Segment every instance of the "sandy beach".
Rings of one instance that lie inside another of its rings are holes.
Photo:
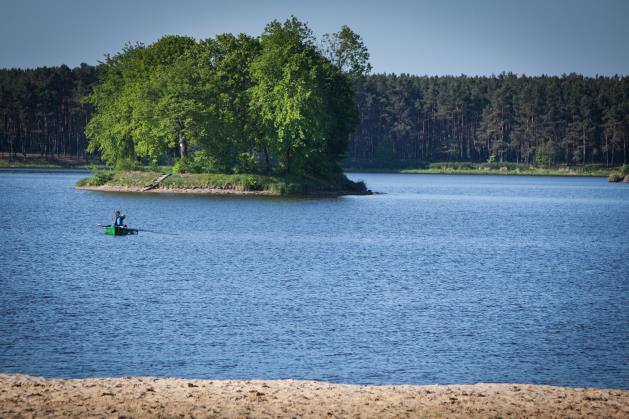
[[[423,386],[370,386],[331,384],[322,382],[285,380],[271,381],[226,381],[139,377],[79,379],[73,380],[50,379],[21,375],[0,375],[0,418],[47,416],[45,417],[366,417],[392,418],[398,417],[629,417],[629,390],[557,387],[522,384],[433,385]]]

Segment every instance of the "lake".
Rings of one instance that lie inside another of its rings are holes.
[[[108,193],[74,190],[74,184],[84,173],[0,173],[0,372],[65,377],[146,375],[220,379],[309,379],[345,383],[407,383],[411,384],[501,382],[629,388],[629,184],[608,184],[604,178],[588,178],[351,174],[351,178],[365,180],[369,188],[384,194],[333,198],[262,198]],[[106,237],[95,224],[108,223],[115,208],[127,213],[129,226],[141,229],[138,236]]]

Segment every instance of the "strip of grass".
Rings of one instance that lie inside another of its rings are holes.
[[[424,163],[418,162],[416,167],[399,167],[395,168],[389,167],[385,168],[369,167],[346,167],[345,170],[349,172],[399,173],[432,174],[475,175],[504,175],[537,176],[595,176],[606,177],[616,169],[597,165],[573,166],[557,166],[551,167],[535,166],[522,163],[501,162],[485,163],[461,162],[444,162]]]
[[[0,168],[39,169],[82,169],[98,167],[104,168],[104,165],[97,166],[85,160],[78,160],[75,158],[61,156],[58,158],[43,158],[38,155],[28,155],[24,157],[20,155],[16,158],[10,159],[4,156],[0,157]]]
[[[603,177],[608,176],[609,171],[597,171],[593,172],[583,171],[576,171],[556,169],[547,169],[539,168],[523,170],[518,169],[512,170],[480,169],[442,169],[432,168],[430,169],[408,169],[399,171],[399,173],[422,174],[441,174],[464,175],[483,175],[526,176],[568,176]]]
[[[58,163],[51,161],[44,161],[46,160],[38,161],[16,161],[0,160],[0,168],[8,168],[31,169],[83,169],[88,167],[84,165],[70,165],[62,163]]]
[[[76,185],[80,187],[89,186],[100,186],[104,185],[113,180],[114,176],[114,172],[95,172],[92,177],[82,179],[78,181]]]
[[[340,174],[324,178],[289,176],[272,176],[256,174],[173,174],[161,182],[160,189],[182,189],[186,190],[205,189],[215,189],[240,192],[257,191],[262,191],[277,195],[345,194],[349,193],[362,194],[368,193],[366,186],[363,182],[353,182],[344,175]],[[92,177],[80,180],[76,186],[101,186],[105,185],[113,187],[140,188],[150,183],[162,173],[158,172],[132,171],[117,171],[115,172],[95,172]]]
[[[413,169],[407,169],[399,170],[399,173],[432,174],[479,175],[552,176],[596,176],[605,177],[609,175],[613,169],[606,168],[598,166],[583,166],[537,167],[519,163],[480,163],[458,162],[453,163],[447,162],[429,164],[428,167]]]

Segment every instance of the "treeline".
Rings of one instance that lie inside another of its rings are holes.
[[[345,151],[345,165],[380,167],[416,166],[433,161],[512,162],[542,165],[575,165],[594,164],[612,166],[629,163],[629,77],[587,77],[576,75],[527,77],[504,74],[493,77],[384,75],[364,75],[369,69],[368,54],[359,37],[346,27],[317,46],[308,28],[296,20],[271,24],[259,38],[226,34],[200,42],[184,37],[166,37],[152,46],[131,45],[99,67],[90,66],[0,70],[0,152],[17,155],[38,154],[44,157],[73,156],[84,158],[88,144],[84,130],[91,119],[92,153],[113,162],[125,157],[172,163],[186,152],[189,165],[213,165],[216,170],[249,170],[258,165],[285,169],[319,166],[328,159],[336,162]],[[346,101],[352,90],[357,111]],[[99,116],[92,118],[94,107],[103,106]],[[352,77],[349,85],[343,74]]]
[[[79,67],[71,69],[64,65],[57,67],[45,67],[34,69],[0,69],[0,152],[9,154],[13,159],[19,155],[36,154],[44,158],[55,158],[61,156],[85,159],[87,143],[84,130],[93,109],[89,104],[82,103],[81,99],[91,92],[97,80],[97,68],[84,64]]]
[[[474,162],[499,161],[546,165],[566,164],[571,165],[598,164],[611,166],[627,163],[629,156],[629,77],[601,77],[591,78],[574,74],[557,77],[545,76],[531,77],[503,74],[490,77],[425,77],[406,75],[375,75],[362,78],[355,83],[355,98],[360,114],[360,124],[350,137],[347,164],[353,166],[395,167],[400,166],[415,166],[424,162],[449,161],[469,161]]]

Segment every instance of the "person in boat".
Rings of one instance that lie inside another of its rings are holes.
[[[124,220],[126,217],[126,215],[122,215],[120,211],[118,210],[116,210],[112,219],[114,223],[114,226],[121,227],[125,227]]]

